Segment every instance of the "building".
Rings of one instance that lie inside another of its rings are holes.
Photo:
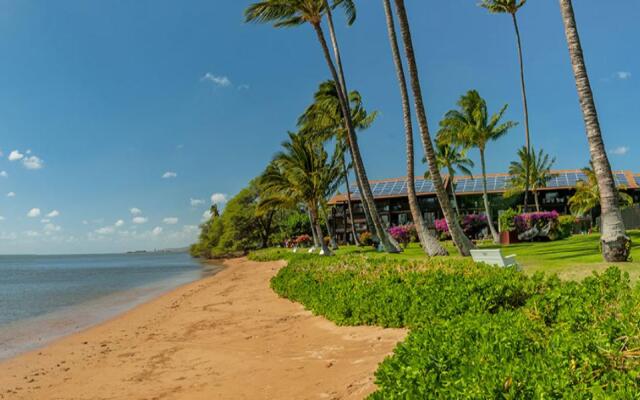
[[[412,220],[408,202],[406,178],[384,179],[370,182],[377,208],[383,222],[387,226],[404,225]],[[554,210],[562,214],[569,214],[568,200],[574,193],[577,182],[588,180],[581,170],[552,171],[554,176],[548,183],[546,188],[538,190],[540,210],[550,211]],[[342,242],[352,242],[351,225],[353,223],[358,234],[366,231],[366,222],[357,185],[351,185],[351,193],[354,221],[349,218],[347,195],[343,193],[337,194],[328,203],[332,206],[331,223],[338,240]],[[452,182],[455,190],[456,198],[461,214],[483,213],[482,189],[483,181],[481,176],[460,176],[451,181],[448,176],[442,176],[448,193],[452,193]],[[523,196],[503,197],[507,190],[510,176],[506,174],[488,174],[487,179],[487,187],[492,207],[492,212],[495,216],[502,210],[516,208],[523,203]],[[443,217],[435,192],[432,181],[424,178],[416,178],[415,183],[419,204],[426,223],[433,228],[435,220]],[[624,171],[615,171],[614,177],[619,188],[630,194],[636,203],[640,203],[640,174]],[[529,201],[534,206],[534,198]]]

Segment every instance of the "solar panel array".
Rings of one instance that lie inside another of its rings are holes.
[[[371,182],[371,187],[374,197],[385,197],[402,196],[407,195],[407,186],[405,178],[378,182]],[[578,181],[586,181],[587,177],[582,171],[576,172],[564,172],[556,174],[547,184],[547,188],[575,187]],[[456,182],[456,193],[460,194],[479,193],[483,191],[483,183],[482,178],[461,177]],[[491,192],[504,191],[508,188],[510,176],[487,176],[487,190]],[[432,194],[436,192],[432,181],[421,178],[417,178],[415,182],[417,194]],[[629,186],[625,173],[615,173],[614,177],[617,186]],[[351,187],[351,191],[354,198],[359,198],[359,191],[357,185],[353,184]],[[640,175],[635,177],[637,185],[640,186]]]
[[[396,180],[392,180],[379,182],[371,182],[371,187],[374,197],[398,196],[407,195],[407,184],[405,179],[400,179]],[[426,180],[422,178],[418,178],[415,180],[416,194],[430,194],[435,193],[435,189],[431,180]],[[359,197],[359,190],[357,185],[351,185],[351,191],[355,198]]]

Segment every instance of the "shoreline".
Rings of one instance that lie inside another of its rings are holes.
[[[138,287],[111,293],[105,296],[98,297],[85,302],[62,308],[49,313],[11,322],[5,325],[0,325],[0,364],[13,358],[41,349],[67,337],[87,330],[115,319],[140,306],[152,301],[177,289],[214,275],[225,268],[222,262],[216,263],[199,260],[202,267],[198,277],[187,276],[192,272],[166,279],[149,283]]]
[[[281,262],[255,263],[242,258],[215,262],[225,266],[214,275],[181,286],[99,324],[56,340],[43,347],[0,362],[0,399],[85,399],[108,398],[137,399],[162,398],[176,399],[241,398],[361,398],[375,389],[373,373],[379,364],[406,335],[406,331],[371,327],[338,327],[320,317],[313,316],[300,305],[278,297],[269,287],[269,280],[285,264]]]

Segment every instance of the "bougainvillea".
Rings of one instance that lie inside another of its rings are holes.
[[[554,225],[558,223],[557,222],[560,214],[556,211],[549,212],[538,212],[522,214],[515,216],[514,220],[515,222],[516,230],[519,234],[535,227],[540,229],[546,226],[550,223]]]
[[[471,238],[475,238],[481,231],[487,227],[487,219],[485,215],[479,214],[469,214],[464,216],[461,220],[461,227],[466,235]],[[435,227],[438,232],[445,236],[448,236],[449,232],[448,224],[444,218],[435,221]]]
[[[303,234],[303,235],[298,236],[294,241],[297,246],[304,246],[308,245],[312,242],[312,238],[308,235],[307,234]]]
[[[405,246],[410,242],[411,236],[411,225],[401,225],[399,226],[394,226],[388,229],[389,234],[399,243]]]

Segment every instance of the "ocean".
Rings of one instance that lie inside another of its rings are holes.
[[[205,267],[185,253],[137,253],[131,254],[96,255],[36,256],[0,256],[0,360],[41,346],[55,339],[101,322],[178,286],[194,281],[219,269],[211,266]]]

